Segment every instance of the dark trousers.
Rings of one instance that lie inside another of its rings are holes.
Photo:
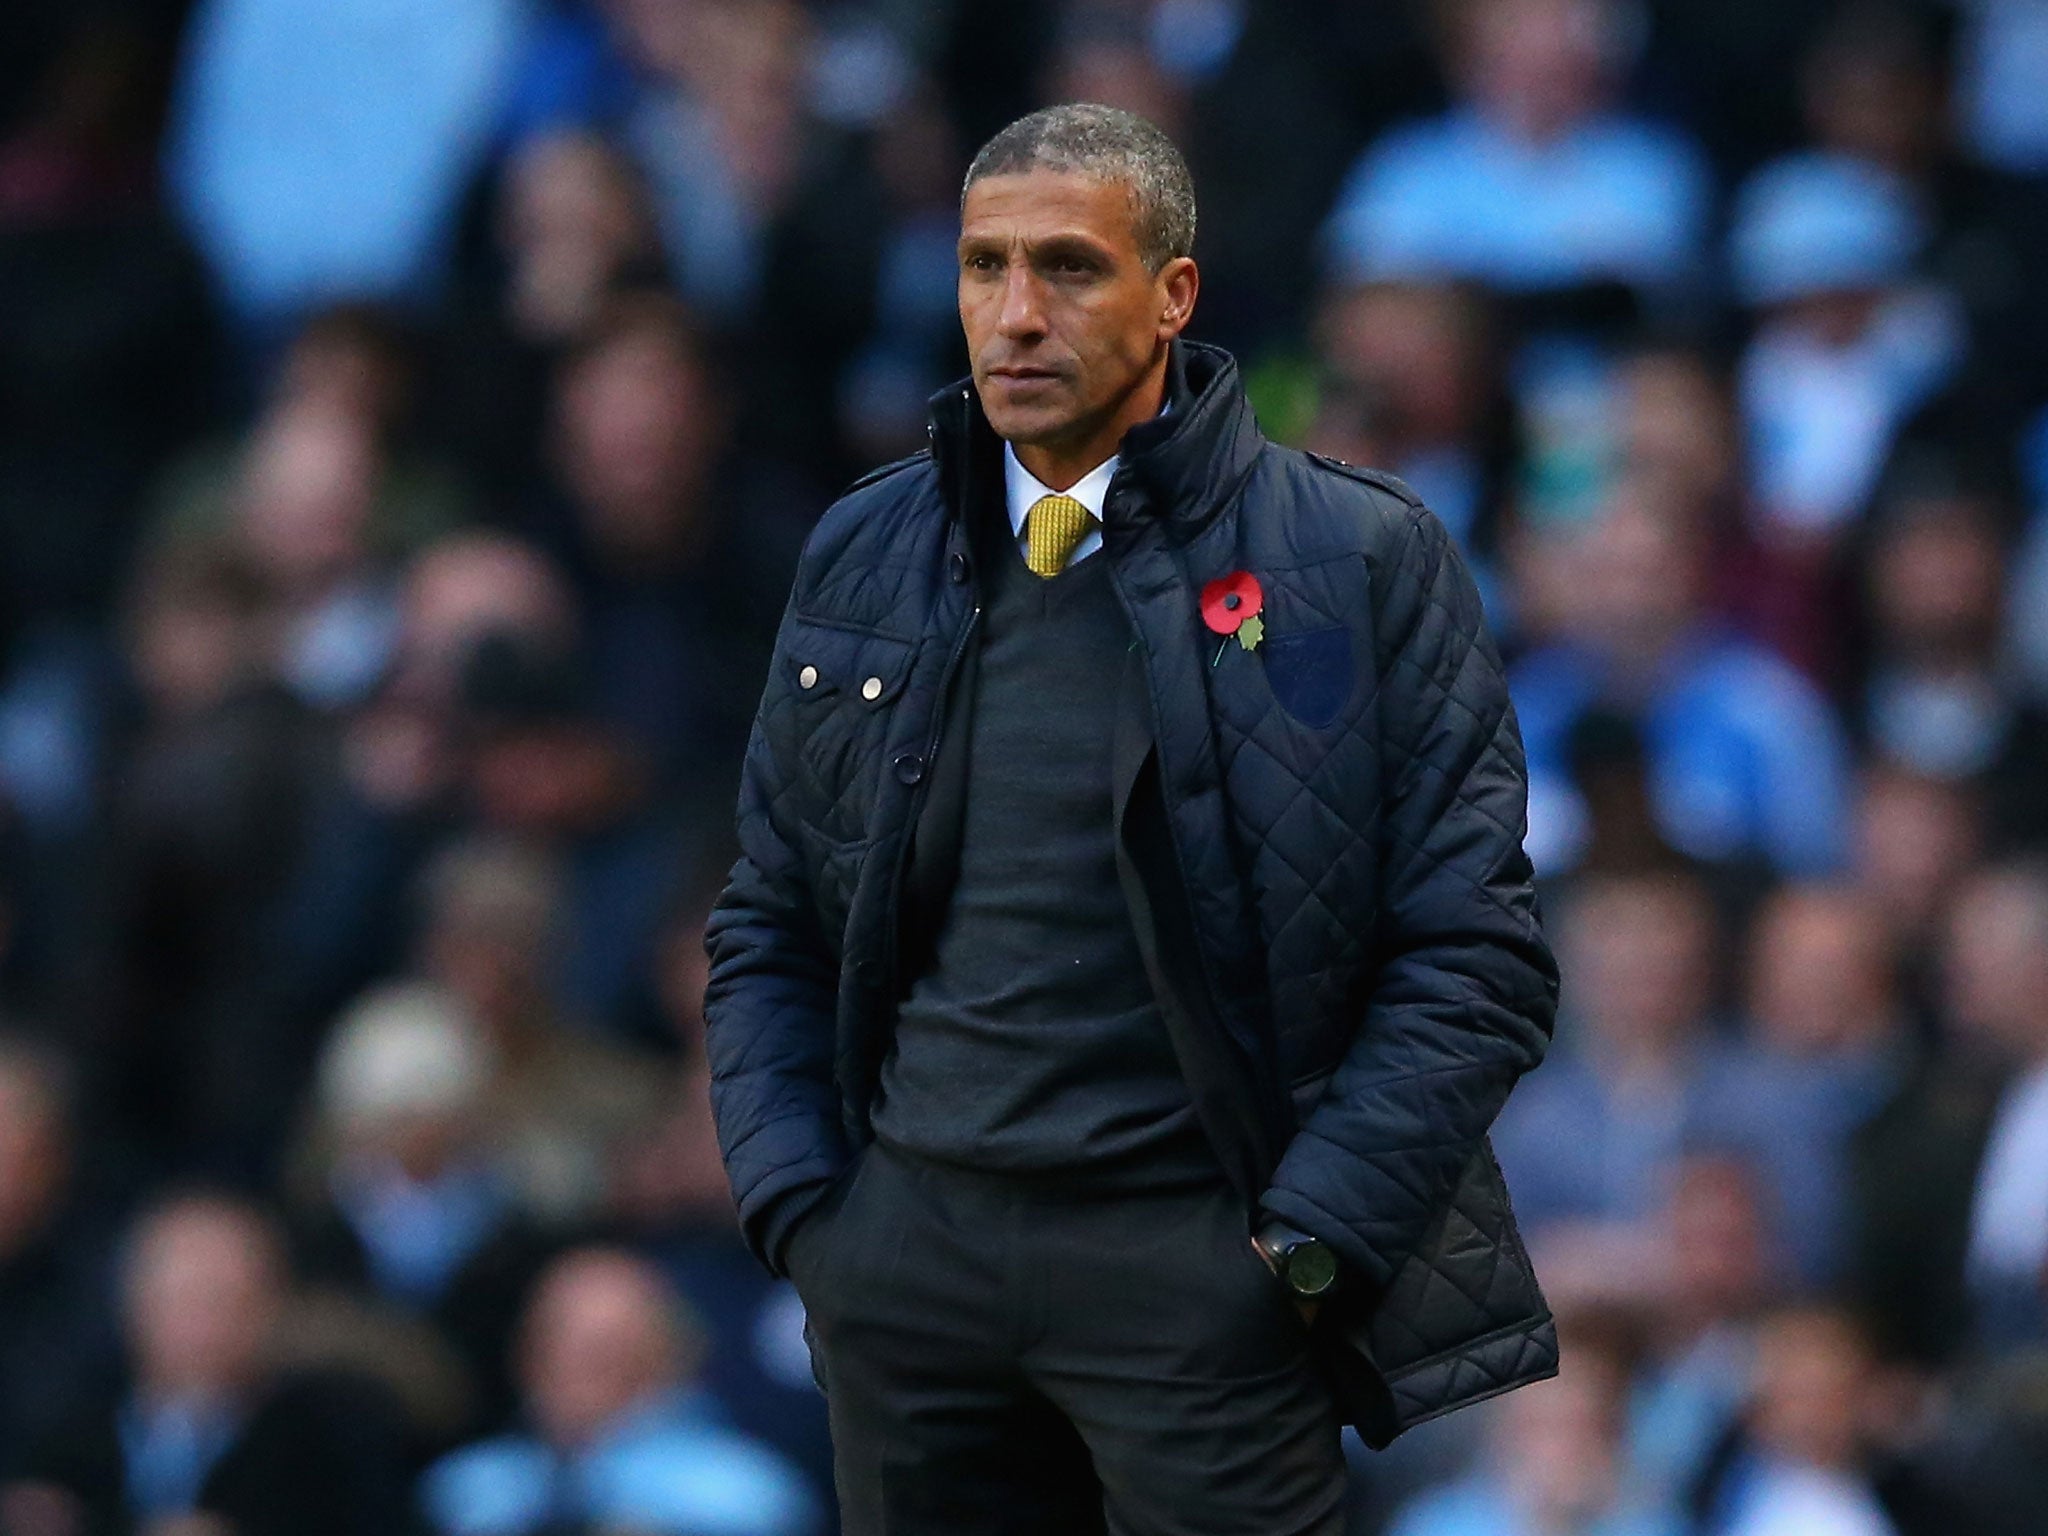
[[[808,1315],[814,1362],[828,1399],[844,1536],[1334,1536],[1342,1530],[1345,1475],[1334,1399],[1309,1358],[1309,1331],[1251,1244],[1243,1204],[1221,1182],[1206,1190],[1087,1197],[1027,1182],[936,1167],[872,1145],[795,1234],[789,1263]]]

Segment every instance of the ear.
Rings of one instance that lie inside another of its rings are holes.
[[[1192,257],[1173,258],[1163,265],[1156,279],[1162,302],[1159,335],[1161,340],[1170,340],[1179,335],[1191,319],[1199,290],[1199,272]]]

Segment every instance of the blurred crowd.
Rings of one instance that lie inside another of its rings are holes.
[[[2021,1536],[2048,1510],[2048,285],[2048,0],[11,0],[0,61],[0,1529],[9,1536],[800,1535],[830,1531],[829,1455],[796,1300],[739,1249],[708,1114],[699,1039],[703,916],[726,867],[738,757],[803,534],[852,474],[923,446],[925,395],[965,370],[952,294],[959,177],[979,141],[1036,104],[1098,99],[1144,112],[1186,147],[1201,198],[1199,335],[1238,353],[1269,435],[1403,475],[1451,527],[1480,577],[1529,747],[1531,841],[1566,982],[1554,1057],[1511,1100],[1495,1140],[1566,1340],[1562,1377],[1358,1458],[1358,1536]]]

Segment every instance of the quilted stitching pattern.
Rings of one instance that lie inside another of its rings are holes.
[[[1515,1079],[1542,1056],[1556,1002],[1556,980],[1521,848],[1524,768],[1512,709],[1472,584],[1440,524],[1394,482],[1265,447],[1227,505],[1184,540],[1127,544],[1113,568],[1148,653],[1163,784],[1218,1008],[1299,1118],[1265,1199],[1272,1213],[1330,1240],[1372,1285],[1340,1326],[1375,1370],[1381,1404],[1361,1427],[1378,1444],[1413,1422],[1554,1370],[1557,1346],[1484,1135]],[[866,482],[827,514],[809,544],[748,753],[739,824],[744,853],[711,922],[710,1050],[720,1135],[750,1238],[772,1265],[778,1199],[830,1178],[861,1131],[863,1042],[876,1020],[859,975],[893,930],[893,872],[913,804],[914,761],[931,728],[944,662],[968,599],[942,578],[946,519],[938,472],[922,457]],[[1353,688],[1325,724],[1307,724],[1283,708],[1257,652],[1213,647],[1194,610],[1201,583],[1240,568],[1261,578],[1268,636],[1338,630],[1353,637]],[[1211,387],[1236,389],[1229,369]]]

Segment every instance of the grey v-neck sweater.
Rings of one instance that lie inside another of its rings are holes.
[[[989,539],[983,558],[984,610],[969,732],[970,753],[958,876],[928,964],[911,982],[882,1071],[872,1124],[883,1143],[934,1161],[989,1172],[1055,1176],[1122,1189],[1211,1181],[1222,1175],[1199,1124],[1143,965],[1114,862],[1111,754],[1118,690],[1131,634],[1098,551],[1047,581],[1027,569],[1013,539]]]

